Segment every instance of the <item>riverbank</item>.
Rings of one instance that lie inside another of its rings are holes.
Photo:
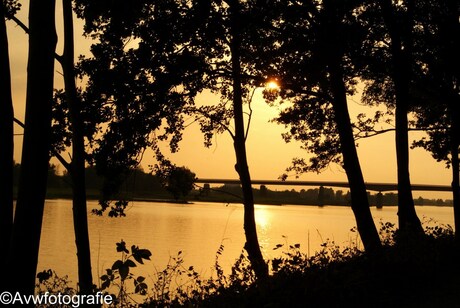
[[[355,257],[343,262],[335,261],[322,268],[305,268],[299,265],[293,270],[279,273],[269,279],[267,285],[254,285],[244,292],[237,292],[230,289],[199,304],[199,306],[240,307],[340,307],[349,305],[355,307],[445,307],[460,307],[459,253],[453,249],[445,247],[429,251],[424,249],[416,255],[406,249],[400,250],[394,247],[385,249],[384,254],[371,258],[367,256]],[[439,242],[432,245],[438,246]]]
[[[201,190],[194,190],[189,195],[182,199],[177,200],[172,198],[170,194],[165,191],[137,191],[128,193],[123,190],[118,197],[129,201],[148,202],[160,202],[189,204],[195,202],[201,202],[237,204],[242,204],[242,197],[235,194],[229,194],[226,190],[221,191],[217,190],[210,193],[205,193]],[[261,194],[258,189],[254,189],[254,199],[256,204],[280,206],[287,205],[318,206],[350,206],[349,202],[341,197],[336,199],[330,198],[325,202],[321,204],[317,200],[315,201],[313,197],[303,198],[301,193],[292,191],[276,192],[271,191],[269,195]],[[49,188],[47,191],[47,199],[72,199],[72,191],[68,188]],[[420,198],[413,201],[418,206],[429,205],[429,206],[452,207],[452,200],[433,200]],[[390,193],[386,196],[388,200],[382,205],[385,207],[397,205],[397,194]],[[100,191],[96,189],[87,189],[87,199],[98,201],[100,198]],[[375,203],[372,202],[374,196],[370,195],[371,207],[375,207]]]
[[[275,272],[265,283],[253,282],[249,284],[243,280],[235,279],[230,286],[220,288],[211,294],[207,294],[198,300],[187,298],[178,300],[175,304],[203,307],[341,307],[345,306],[362,307],[444,307],[460,307],[460,258],[459,247],[455,245],[453,234],[450,230],[434,227],[426,231],[428,235],[421,239],[405,239],[398,243],[387,243],[380,253],[368,255],[352,248],[341,249],[332,245],[325,245],[322,251],[309,258],[292,246],[284,258],[272,260],[271,265]],[[242,274],[245,268],[240,266],[236,268],[236,274]]]

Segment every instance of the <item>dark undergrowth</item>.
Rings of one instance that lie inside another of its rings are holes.
[[[216,254],[215,275],[211,278],[203,278],[191,267],[184,267],[180,253],[174,257],[165,269],[154,274],[148,283],[145,277],[131,275],[130,268],[141,264],[149,258],[149,251],[132,246],[130,251],[123,242],[117,244],[117,250],[123,255],[103,276],[97,290],[112,294],[117,307],[333,307],[460,307],[460,253],[454,239],[452,228],[448,226],[427,226],[425,236],[401,236],[391,223],[381,225],[380,232],[384,246],[381,251],[371,255],[364,253],[355,247],[340,248],[332,242],[324,243],[321,250],[311,257],[302,253],[299,245],[277,245],[276,249],[283,249],[283,256],[270,261],[272,275],[265,281],[257,281],[244,254],[239,258],[228,275],[224,275],[218,259],[223,250],[222,246]],[[61,282],[53,287],[51,282],[61,278],[50,275],[37,286],[43,292],[76,292]]]

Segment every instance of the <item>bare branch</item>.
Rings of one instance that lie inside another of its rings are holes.
[[[252,118],[253,110],[251,105],[253,97],[255,92],[258,87],[254,87],[248,101],[249,113],[247,114],[248,116],[248,121],[245,134],[244,141],[246,141],[247,140],[250,128],[250,126]]]
[[[56,157],[59,161],[66,169],[66,170],[70,171],[71,170],[71,166],[58,152],[53,149],[51,149],[51,153],[52,153],[54,157]],[[25,128],[24,122],[23,124],[20,120],[16,119],[18,118],[13,118],[13,121],[19,125],[20,127]]]

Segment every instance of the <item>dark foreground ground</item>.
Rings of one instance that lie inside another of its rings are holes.
[[[401,244],[387,246],[377,255],[364,255],[348,249],[326,248],[322,254],[307,259],[294,249],[289,252],[284,260],[275,261],[278,271],[265,283],[255,283],[247,288],[235,284],[200,301],[191,301],[185,305],[204,307],[460,307],[460,255],[452,236],[440,234],[435,238],[431,236],[425,239],[416,241],[408,240]]]

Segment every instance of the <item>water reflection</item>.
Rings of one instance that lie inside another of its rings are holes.
[[[224,244],[224,253],[218,258],[221,265],[227,272],[243,249],[245,239],[243,227],[243,206],[239,204],[208,203],[199,203],[187,205],[178,204],[135,202],[129,209],[126,218],[113,218],[89,215],[89,227],[94,278],[96,278],[120,256],[115,250],[115,243],[122,239],[128,244],[150,249],[152,253],[152,260],[143,267],[134,269],[148,276],[158,270],[162,270],[171,257],[182,251],[187,266],[192,265],[204,275],[211,275],[219,246]],[[259,240],[265,258],[269,259],[280,255],[283,250],[272,250],[278,244],[293,245],[299,243],[302,251],[311,254],[320,248],[320,244],[327,239],[334,240],[337,245],[346,246],[353,242],[359,242],[357,232],[349,231],[356,225],[350,208],[346,207],[326,206],[321,208],[312,206],[278,206],[256,205],[255,212]],[[76,281],[77,271],[71,207],[71,200],[53,200],[46,202],[38,270],[52,268],[62,275],[67,274],[74,283]],[[420,218],[424,216],[436,219],[441,223],[453,225],[453,208],[423,206],[417,208]],[[371,209],[377,225],[380,220],[397,223],[396,207],[386,207],[381,210]],[[90,202],[89,210],[98,206],[96,202]]]

